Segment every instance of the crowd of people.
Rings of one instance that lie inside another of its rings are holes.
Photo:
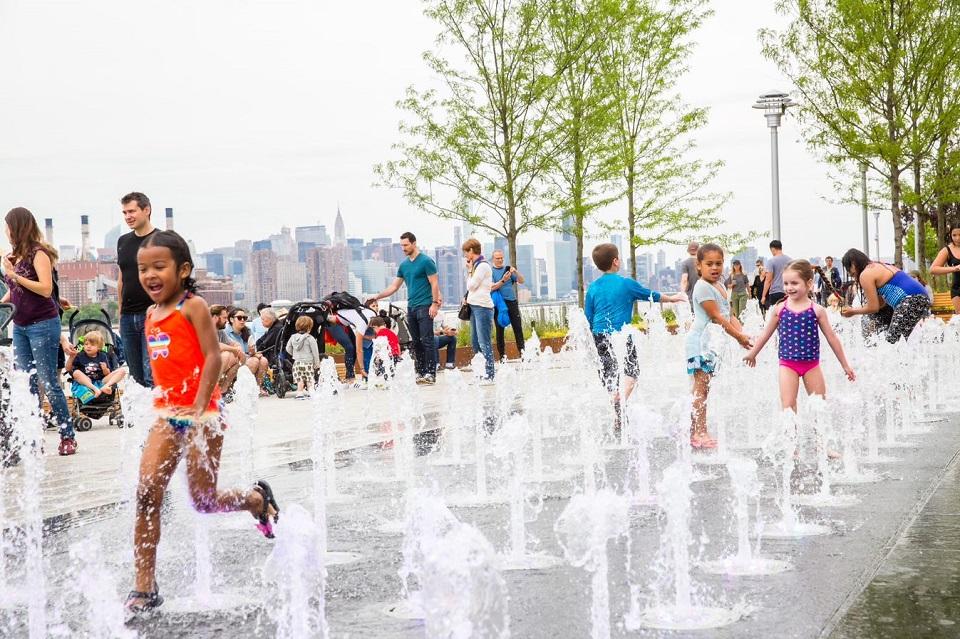
[[[84,402],[113,393],[126,371],[139,385],[153,388],[156,419],[143,448],[136,504],[135,585],[126,602],[131,612],[145,612],[163,603],[155,580],[156,548],[160,533],[160,507],[166,487],[182,456],[186,458],[190,497],[199,512],[248,511],[263,534],[269,538],[280,509],[269,483],[260,480],[247,490],[220,491],[217,481],[223,438],[222,404],[243,365],[262,384],[277,353],[283,316],[267,305],[258,306],[256,318],[240,307],[209,306],[196,292],[190,248],[180,234],[153,228],[149,198],[134,192],[121,198],[124,219],[131,231],[118,240],[119,327],[127,368],[118,370],[103,353],[103,341],[89,332],[80,351],[61,334],[61,315],[65,305],[57,288],[57,251],[44,242],[34,216],[26,208],[13,208],[4,219],[12,251],[1,259],[7,290],[2,301],[13,303],[13,347],[15,368],[29,372],[33,394],[46,398],[60,433],[60,455],[77,452],[74,428],[59,375],[62,368],[69,372],[74,400]],[[604,274],[587,288],[584,310],[600,357],[599,377],[617,401],[630,397],[638,371],[638,346],[628,339],[625,361],[619,363],[612,336],[632,322],[635,301],[689,303],[694,316],[686,337],[686,369],[692,380],[691,447],[710,449],[717,444],[707,431],[707,400],[718,357],[704,337],[708,325],[717,324],[746,350],[744,360],[751,366],[774,333],[778,333],[779,381],[782,408],[795,410],[800,380],[809,394],[825,394],[819,346],[822,333],[851,382],[856,378],[832,329],[824,305],[834,306],[846,317],[864,315],[863,331],[881,334],[891,343],[908,337],[932,307],[928,287],[895,266],[872,260],[859,250],[849,249],[840,261],[848,279],[845,283],[830,256],[822,268],[786,255],[779,240],[773,240],[770,259],[759,261],[751,279],[736,259],[727,273],[724,250],[716,244],[689,244],[678,295],[662,294],[620,275],[621,259],[615,244],[600,244],[591,251],[594,264]],[[321,358],[317,338],[319,328],[344,350],[346,383],[361,387],[375,362],[373,340],[384,337],[392,358],[400,356],[399,338],[378,303],[406,286],[408,301],[405,318],[420,384],[433,384],[438,370],[455,365],[458,323],[469,321],[473,350],[483,356],[482,384],[491,384],[495,377],[494,330],[498,357],[505,357],[504,328],[511,326],[519,351],[524,345],[516,287],[525,280],[498,250],[488,263],[476,238],[463,242],[467,292],[453,324],[440,314],[442,304],[436,264],[418,248],[413,232],[400,235],[405,258],[393,283],[358,307],[349,307],[324,315],[321,328],[309,316],[298,316],[282,351],[291,360],[296,396],[305,397],[313,386]],[[960,229],[951,229],[948,243],[933,262],[932,274],[953,274],[952,300],[960,311]],[[741,321],[748,298],[755,298],[768,318],[764,331],[754,338],[745,334]],[[440,349],[446,350],[445,364],[440,365]]]

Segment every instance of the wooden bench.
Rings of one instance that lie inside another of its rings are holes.
[[[931,311],[935,316],[948,320],[954,313],[954,308],[951,300],[951,296],[950,292],[936,292],[933,299]]]

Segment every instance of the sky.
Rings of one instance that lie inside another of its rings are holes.
[[[324,223],[331,232],[338,205],[343,213],[348,237],[395,236],[412,229],[425,247],[452,243],[452,224],[413,209],[396,191],[374,186],[373,165],[391,158],[401,114],[394,105],[407,87],[436,85],[420,56],[434,45],[435,29],[416,0],[372,0],[368,2],[318,2],[314,0],[99,0],[85,3],[48,0],[0,0],[0,77],[5,88],[0,105],[0,210],[25,205],[39,218],[53,217],[57,244],[79,244],[79,215],[89,214],[94,242],[99,245],[109,228],[121,222],[119,196],[136,189],[150,195],[158,222],[165,207],[174,207],[177,229],[203,251],[241,239],[262,239],[282,227]],[[698,155],[726,162],[713,187],[734,195],[723,211],[728,231],[770,232],[769,134],[760,111],[750,108],[759,94],[774,88],[789,90],[789,83],[760,54],[757,29],[784,24],[769,0],[714,0],[715,14],[696,35],[697,46],[679,86],[686,103],[710,107],[710,124],[698,133]],[[804,147],[796,120],[788,117],[780,131],[782,235],[787,253],[795,257],[835,254],[862,243],[859,207],[828,202],[834,195],[826,167]],[[548,234],[536,231],[520,241],[543,246]],[[890,221],[881,220],[881,242],[890,242]],[[613,207],[603,213],[611,221],[624,207]],[[670,258],[681,256],[682,248],[666,247]]]

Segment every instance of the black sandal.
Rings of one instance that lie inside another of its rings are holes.
[[[263,499],[262,513],[257,518],[256,528],[267,538],[272,539],[275,537],[270,519],[269,508],[272,507],[276,513],[273,516],[273,523],[277,523],[280,510],[270,486],[265,480],[258,480],[254,486],[254,490],[260,493]]]
[[[164,599],[159,593],[156,584],[153,592],[131,591],[130,592],[124,605],[126,610],[130,613],[137,615],[149,612],[158,608],[164,603]],[[143,603],[135,604],[130,603],[137,600],[143,600]]]

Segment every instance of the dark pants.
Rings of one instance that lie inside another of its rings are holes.
[[[435,375],[437,354],[434,341],[433,320],[429,314],[430,306],[418,306],[407,309],[406,321],[412,342],[418,376]]]
[[[344,350],[345,379],[355,379],[356,350],[354,334],[339,324],[330,324],[323,327]]]
[[[120,335],[123,345],[125,358],[131,377],[139,384],[148,388],[153,386],[152,373],[150,367],[150,358],[145,336],[145,314],[131,314],[123,313],[120,317]]]
[[[446,363],[448,365],[456,365],[456,356],[457,336],[441,335],[439,336],[435,336],[435,341],[437,356],[437,361],[439,366],[440,357],[439,353],[441,349],[447,348]]]
[[[513,332],[518,353],[522,353],[524,349],[524,340],[522,328],[522,323],[518,301],[514,300],[504,300],[508,310],[510,320],[510,324]],[[495,320],[496,342],[498,353],[498,357],[501,361],[506,357],[504,333],[506,328],[500,326]]]
[[[785,298],[785,293],[781,292],[771,293],[773,292],[767,294],[766,304],[767,308],[771,308]]]

